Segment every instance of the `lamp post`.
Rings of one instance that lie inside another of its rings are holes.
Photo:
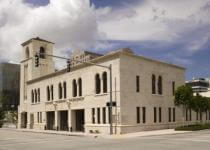
[[[110,119],[110,135],[114,134],[113,133],[113,129],[112,122],[113,122],[112,117],[112,67],[111,63],[109,67],[110,75],[110,107],[109,105],[110,113],[109,115]]]

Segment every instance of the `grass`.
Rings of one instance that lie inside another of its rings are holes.
[[[199,124],[191,125],[183,126],[175,128],[175,131],[197,131],[201,130],[210,129],[210,124],[209,123],[207,124]]]

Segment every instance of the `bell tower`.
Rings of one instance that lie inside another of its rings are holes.
[[[41,39],[38,36],[37,38],[33,38],[27,41],[22,44],[23,48],[23,53],[22,51],[24,63],[23,61],[24,66],[24,75],[26,79],[26,81],[32,80],[48,74],[53,73],[55,69],[54,67],[54,63],[52,57],[50,57],[44,54],[53,55],[53,47],[54,43]],[[35,55],[41,53],[39,60],[39,65],[37,68],[35,65]]]
[[[55,72],[54,63],[52,57],[47,57],[49,56],[43,54],[53,55],[53,47],[54,43],[41,39],[38,36],[37,38],[33,38],[21,44],[23,46],[22,53],[21,70],[20,89],[20,106],[22,102],[23,103],[27,102],[27,81],[29,81],[46,75]],[[38,53],[42,53],[43,55],[40,55],[39,61],[39,65],[37,68],[35,65],[35,55]]]

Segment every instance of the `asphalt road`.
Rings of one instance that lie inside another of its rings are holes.
[[[84,150],[142,150],[210,150],[210,130],[180,134],[168,135],[153,136],[118,139],[108,139],[100,137],[99,138],[87,137],[68,136],[48,134],[36,133],[25,132],[6,130],[0,129],[0,150]]]

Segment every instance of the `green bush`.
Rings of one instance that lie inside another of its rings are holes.
[[[195,124],[197,125],[193,125],[183,126],[175,128],[176,131],[198,131],[199,130],[210,129],[210,124]]]
[[[3,121],[1,120],[0,120],[0,127],[1,129],[3,125]]]
[[[0,128],[1,128],[3,124],[3,120],[5,116],[5,112],[0,108]]]

